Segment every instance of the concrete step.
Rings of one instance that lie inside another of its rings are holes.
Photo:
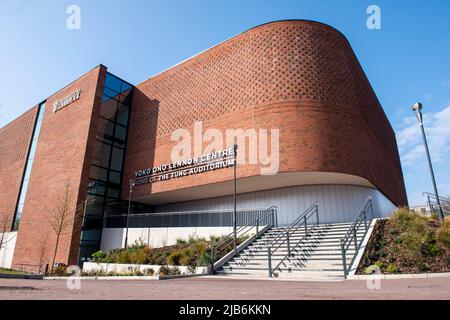
[[[238,255],[232,259],[215,273],[225,276],[250,277],[268,277],[268,246],[272,248],[271,265],[274,272],[274,276],[308,280],[315,279],[343,279],[343,267],[340,241],[347,233],[350,223],[315,225],[308,226],[308,234],[306,238],[302,227],[290,234],[290,247],[292,256],[288,257],[287,243],[284,232],[287,228],[271,228],[263,234]],[[355,253],[354,248],[350,247],[346,259],[349,265]],[[365,229],[363,228],[357,232],[358,244],[365,235]]]
[[[316,272],[313,271],[309,272],[303,271],[305,272],[288,272],[284,271],[282,272],[276,272],[273,274],[273,278],[292,278],[296,280],[301,280],[310,281],[321,280],[325,281],[334,280],[344,280],[343,272],[329,272],[325,273],[320,271]],[[217,271],[216,274],[224,277],[247,278],[267,278],[269,277],[267,269],[265,272],[254,272],[256,271],[247,272],[243,271],[239,272],[229,272]]]

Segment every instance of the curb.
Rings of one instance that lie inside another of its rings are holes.
[[[436,278],[445,278],[450,277],[450,272],[448,273],[433,273],[411,274],[385,274],[363,275],[356,275],[348,276],[347,279],[350,280],[357,280],[380,279],[388,280],[399,279],[413,279]]]
[[[41,280],[45,277],[43,275],[35,274],[0,274],[0,279],[20,279],[37,280]]]
[[[116,281],[121,280],[140,280],[144,281],[155,280],[165,280],[185,278],[204,276],[208,274],[195,274],[193,275],[168,275],[162,276],[158,275],[152,276],[72,276],[50,277],[43,277],[44,280],[83,280],[112,280]]]

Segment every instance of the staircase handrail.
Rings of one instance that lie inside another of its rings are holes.
[[[236,230],[236,240],[244,236],[248,233],[256,226],[256,236],[259,237],[259,226],[275,226],[277,222],[276,221],[276,216],[277,206],[272,206],[266,209],[260,211],[255,218],[245,222],[244,224],[237,227]],[[213,243],[211,247],[211,257],[212,265],[214,264],[215,256],[218,256],[218,253],[221,253],[228,248],[230,244],[234,243],[234,231],[223,237],[217,243]],[[236,247],[232,248],[234,252],[233,257],[236,253]],[[214,273],[214,270],[211,271]]]
[[[267,246],[268,254],[268,267],[269,277],[272,277],[273,273],[281,263],[286,257],[291,256],[291,250],[290,235],[304,225],[305,235],[305,239],[308,235],[308,219],[312,217],[315,213],[316,219],[316,224],[319,225],[318,202],[316,202],[309,207],[286,228],[286,229],[273,239],[270,240],[270,244]],[[287,241],[288,252],[287,256],[281,260],[275,268],[271,267],[272,255]],[[295,247],[302,239],[296,242]]]
[[[432,193],[427,192],[423,192],[423,196],[427,196],[428,204],[428,205],[430,209],[430,214],[434,213],[433,212],[433,208],[436,207],[439,211],[439,205],[440,204],[445,216],[450,215],[450,199],[449,199],[445,197],[439,196],[439,202],[438,203],[436,195]]]
[[[364,222],[365,231],[364,235],[365,236],[369,228],[368,222],[374,219],[373,212],[373,205],[372,198],[373,197],[369,196],[363,205],[359,213],[354,219],[348,230],[344,236],[340,240],[340,242],[342,257],[344,273],[344,277],[347,278],[348,273],[347,262],[346,258],[348,250],[353,241],[355,248],[355,252],[349,265],[352,265],[358,253],[358,250],[362,243],[364,237],[362,237],[358,243],[357,234],[361,227]],[[370,209],[371,213],[371,219],[369,220],[367,218],[367,214]]]

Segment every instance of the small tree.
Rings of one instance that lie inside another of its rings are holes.
[[[0,213],[0,250],[4,248],[8,242],[12,240],[14,238],[9,237],[9,238],[6,237],[6,233],[9,233],[11,230],[10,222],[11,222],[10,216],[11,210],[11,208],[9,208],[4,211]]]
[[[66,182],[64,191],[58,196],[55,202],[54,207],[48,210],[47,214],[47,218],[50,228],[56,236],[56,241],[52,259],[51,271],[53,271],[54,266],[59,245],[61,236],[67,233],[74,225],[78,225],[82,216],[82,210],[83,206],[79,205],[75,208],[75,212],[73,216],[70,209],[70,205],[72,201],[72,195],[70,192],[70,184]]]
[[[5,232],[6,234],[9,230],[8,225],[9,227],[9,218],[7,214],[7,212],[2,212],[0,215],[0,250],[5,246],[8,240],[5,239]]]

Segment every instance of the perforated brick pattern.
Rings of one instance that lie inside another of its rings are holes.
[[[266,24],[245,32],[137,85],[134,96],[125,172],[125,179],[131,178],[134,170],[146,166],[156,165],[170,161],[170,152],[175,143],[169,140],[174,129],[185,128],[191,131],[195,120],[202,120],[206,126],[223,130],[227,128],[280,128],[280,172],[293,171],[321,171],[353,174],[366,178],[398,204],[406,204],[402,173],[394,133],[367,79],[348,42],[342,34],[330,27],[319,23],[304,21],[284,21]],[[193,177],[188,177],[140,188],[136,193],[142,195],[227,180],[231,178],[225,171]],[[246,166],[240,169],[240,177],[256,176],[259,171],[257,167]],[[393,177],[390,182],[385,181],[386,176]]]

